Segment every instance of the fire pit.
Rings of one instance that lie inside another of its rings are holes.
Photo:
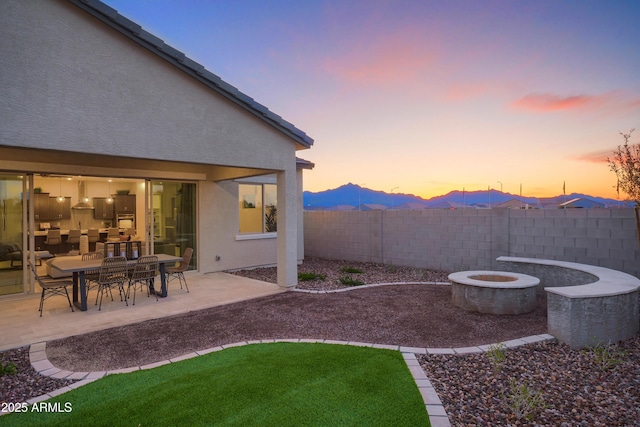
[[[536,305],[536,289],[540,282],[538,278],[524,274],[498,271],[466,271],[451,273],[448,277],[452,284],[452,300],[453,304],[468,311],[474,311],[493,314],[523,314],[534,310]]]

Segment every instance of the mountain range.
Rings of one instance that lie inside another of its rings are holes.
[[[575,199],[583,199],[589,203],[594,202],[605,207],[619,207],[630,206],[628,202],[576,193],[545,198],[527,197],[502,192],[498,190],[461,191],[455,190],[446,194],[426,199],[411,194],[391,193],[369,189],[352,183],[348,183],[337,188],[318,192],[303,191],[303,198],[304,208],[308,210],[337,209],[353,209],[358,207],[368,209],[385,209],[389,208],[404,209],[471,207],[482,208],[494,207],[500,204],[514,200],[536,208],[543,208],[556,207],[565,202]]]

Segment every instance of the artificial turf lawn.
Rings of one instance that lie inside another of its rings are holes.
[[[300,426],[305,425],[334,426],[429,426],[429,420],[419,391],[400,353],[396,351],[363,347],[309,343],[272,343],[236,347],[149,370],[112,375],[46,401],[60,403],[61,410],[71,405],[71,412],[55,413],[17,413],[0,417],[0,426],[170,426],[219,425]]]

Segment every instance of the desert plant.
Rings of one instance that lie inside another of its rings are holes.
[[[319,280],[324,281],[326,278],[326,276],[322,274],[307,272],[302,272],[298,273],[298,280],[303,281]]]
[[[362,281],[357,279],[355,279],[349,276],[342,276],[339,278],[339,282],[344,285],[349,286],[361,286],[366,284]]]
[[[269,205],[265,214],[265,227],[267,232],[277,232],[277,209],[275,205]]]
[[[623,359],[626,355],[626,352],[618,348],[617,344],[609,344],[605,345],[599,344],[589,347],[587,351],[593,358],[595,365],[602,371],[607,371],[622,363]]]
[[[541,391],[536,391],[526,384],[520,384],[514,379],[510,380],[509,395],[502,395],[503,401],[507,409],[513,413],[518,420],[524,419],[531,420],[533,419],[536,413],[545,409],[546,405]]]
[[[502,371],[506,357],[506,346],[502,343],[499,343],[490,345],[486,353],[492,364],[495,373]]]
[[[634,130],[633,128],[627,133],[620,133],[624,140],[624,144],[617,147],[613,154],[613,158],[606,157],[610,170],[616,174],[617,180],[617,190],[622,189],[636,204],[640,204],[640,144],[635,144],[629,145],[629,141]]]
[[[610,170],[616,174],[617,180],[617,192],[622,189],[636,205],[634,211],[635,216],[637,237],[640,243],[640,144],[636,144],[628,145],[631,135],[635,129],[631,129],[628,133],[620,133],[624,140],[624,144],[617,147],[613,154],[613,158],[606,157]]]
[[[5,364],[4,364],[0,362],[0,377],[1,377],[5,375],[14,375],[17,373],[17,369],[16,365],[10,362]]]
[[[394,265],[390,264],[388,266],[387,264],[385,268],[388,273],[394,273],[396,272],[398,268]]]
[[[342,272],[356,274],[361,274],[364,272],[354,267],[343,267],[341,270]]]

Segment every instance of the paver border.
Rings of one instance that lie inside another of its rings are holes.
[[[33,404],[67,392],[109,375],[123,373],[152,368],[178,362],[202,355],[235,347],[254,344],[265,344],[281,342],[296,343],[316,343],[342,345],[360,346],[400,351],[421,395],[432,426],[437,427],[450,427],[450,423],[444,406],[430,380],[420,365],[416,355],[437,354],[461,355],[487,352],[493,344],[469,347],[451,348],[427,348],[409,347],[376,343],[370,343],[324,339],[294,339],[270,339],[243,341],[216,346],[158,362],[145,365],[106,371],[84,372],[71,372],[56,368],[48,359],[46,355],[46,342],[35,343],[30,346],[29,354],[31,365],[39,374],[56,378],[80,380],[67,386],[28,400],[27,403]],[[533,343],[554,340],[554,336],[547,334],[540,334],[502,342],[497,344],[502,344],[509,348],[513,348]]]

